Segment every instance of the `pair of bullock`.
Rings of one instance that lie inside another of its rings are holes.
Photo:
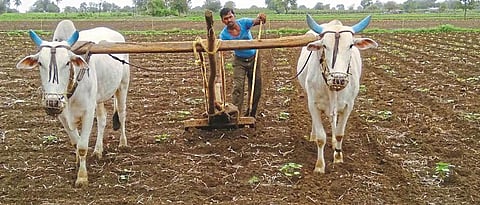
[[[118,61],[105,54],[96,54],[91,56],[88,63],[80,56],[74,54],[71,50],[71,46],[77,41],[91,41],[98,44],[102,41],[117,42],[125,42],[124,37],[117,32],[106,28],[98,28],[78,32],[71,21],[66,20],[59,23],[55,31],[53,42],[43,41],[32,30],[29,35],[39,48],[39,53],[24,58],[17,64],[17,68],[27,68],[40,67],[40,74],[44,96],[44,105],[48,114],[58,116],[76,149],[76,155],[80,165],[75,186],[84,186],[88,184],[86,166],[86,159],[89,137],[91,132],[95,113],[97,118],[98,131],[94,154],[101,158],[103,150],[103,133],[106,122],[106,113],[103,103],[114,96],[114,105],[115,110],[114,121],[118,121],[122,130],[120,141],[120,146],[127,146],[125,134],[126,101],[129,82],[129,66]],[[362,66],[359,49],[362,50],[378,46],[376,42],[368,38],[355,38],[354,34],[359,32],[366,28],[371,20],[369,16],[352,27],[343,25],[336,20],[320,25],[307,14],[307,22],[311,30],[307,33],[318,36],[319,40],[313,42],[302,48],[297,67],[298,77],[301,85],[307,93],[308,108],[312,118],[312,128],[310,140],[316,141],[318,149],[317,160],[314,172],[325,173],[323,150],[326,143],[326,134],[321,121],[321,112],[329,117],[332,129],[332,146],[334,150],[334,163],[344,162],[341,147],[347,120],[353,108],[354,101],[358,93]],[[128,62],[128,54],[122,54],[115,57]],[[82,129],[79,135],[77,128],[80,124]]]

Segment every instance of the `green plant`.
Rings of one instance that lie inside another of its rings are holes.
[[[278,170],[281,172],[286,176],[297,176],[301,175],[300,169],[301,171],[302,166],[301,164],[293,163],[294,162],[290,162],[285,164]]]
[[[49,135],[47,136],[43,136],[43,144],[53,144],[58,142],[58,137],[57,137],[53,135]]]
[[[286,112],[280,112],[279,116],[279,120],[285,120],[289,119],[289,116],[290,114]]]
[[[252,176],[248,181],[249,184],[255,184],[261,181],[260,180],[257,176]]]
[[[393,113],[391,111],[385,110],[383,111],[378,111],[377,114],[378,117],[383,120],[387,120],[390,119]]]
[[[156,144],[157,143],[162,143],[166,141],[171,137],[170,134],[169,134],[163,133],[165,134],[156,135],[154,136]]]
[[[433,177],[437,177],[442,181],[449,177],[450,175],[451,170],[449,169],[453,166],[449,163],[445,162],[437,162],[435,168],[435,176]]]
[[[293,91],[294,89],[292,85],[287,85],[283,86],[277,89],[277,91],[282,92]]]
[[[359,92],[364,93],[368,90],[367,89],[365,85],[360,85],[359,90]]]

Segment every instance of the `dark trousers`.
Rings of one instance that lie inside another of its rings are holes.
[[[245,77],[247,77],[248,83],[248,96],[246,105],[247,107],[246,116],[255,117],[257,111],[258,105],[261,95],[262,86],[261,79],[261,63],[260,56],[258,56],[257,63],[255,79],[255,85],[254,89],[253,98],[252,108],[253,109],[249,110],[250,99],[250,95],[252,89],[252,85],[255,56],[247,59],[235,56],[233,64],[233,91],[232,96],[233,104],[238,107],[239,113],[242,113],[244,101],[244,91]]]

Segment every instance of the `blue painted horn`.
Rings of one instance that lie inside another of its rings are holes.
[[[29,32],[30,37],[34,42],[37,46],[38,48],[42,43],[43,41],[34,31],[30,29]]]
[[[355,34],[356,33],[361,32],[363,30],[368,26],[370,22],[371,16],[368,16],[366,17],[362,20],[353,26],[352,27],[352,28]]]
[[[306,17],[307,23],[310,29],[311,29],[315,32],[319,34],[321,34],[323,30],[323,28],[317,23],[316,22],[308,13]]]
[[[77,31],[75,31],[67,41],[67,42],[71,47],[74,43],[75,44],[79,37],[79,32]]]

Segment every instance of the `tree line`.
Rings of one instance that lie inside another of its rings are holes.
[[[361,3],[355,9],[353,5],[346,5],[340,4],[333,6],[329,4],[325,4],[319,1],[313,8],[308,8],[304,5],[297,5],[297,0],[265,0],[266,8],[274,13],[283,14],[299,12],[305,12],[305,10],[331,10],[346,11],[351,10],[364,11],[380,11],[392,13],[415,12],[421,11],[442,12],[449,10],[459,9],[464,11],[466,16],[467,10],[480,9],[478,3],[480,0],[447,0],[440,2],[436,0],[408,0],[400,4],[393,1],[388,1],[384,3],[379,0],[361,0]],[[191,0],[132,0],[132,5],[121,7],[114,3],[110,3],[105,1],[97,3],[93,2],[82,2],[78,8],[69,6],[64,8],[62,12],[71,13],[85,13],[108,12],[130,12],[145,15],[158,16],[181,15],[185,15],[192,11],[198,11],[208,9],[217,12],[223,7],[237,8],[234,1],[227,1],[223,6],[219,0],[204,0],[204,4],[199,7],[192,8],[191,4]],[[62,0],[37,0],[32,7],[29,8],[27,12],[61,12],[59,4]],[[18,12],[18,7],[22,4],[21,0],[0,0],[0,13],[11,12]],[[250,9],[258,10],[258,6],[252,6]]]

